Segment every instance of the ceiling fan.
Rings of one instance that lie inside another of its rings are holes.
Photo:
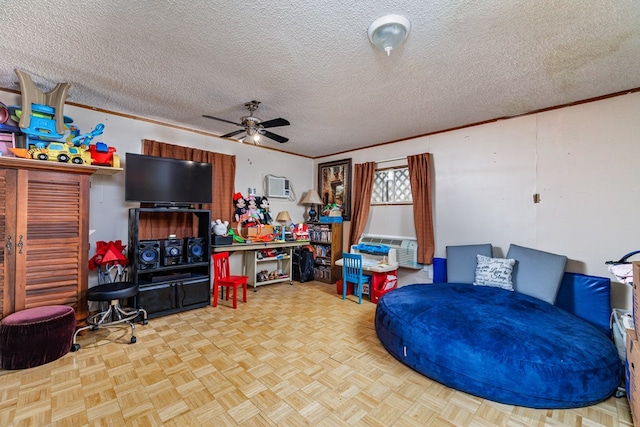
[[[258,108],[260,101],[253,100],[244,104],[251,114],[241,117],[241,122],[239,123],[220,118],[215,117],[208,115],[202,115],[204,117],[232,124],[242,127],[243,129],[221,135],[221,137],[232,137],[242,133],[246,132],[244,139],[250,138],[257,144],[261,135],[281,143],[286,143],[289,139],[266,130],[268,128],[291,125],[288,120],[281,118],[263,121],[257,117],[253,116],[254,111]]]

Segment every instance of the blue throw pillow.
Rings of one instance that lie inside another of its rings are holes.
[[[511,244],[506,258],[511,258],[516,260],[512,275],[513,284],[515,291],[543,300],[551,304],[555,304],[556,299],[558,292],[564,273],[567,257],[564,256]]]
[[[477,255],[483,255],[488,257],[492,257],[492,244],[477,244],[473,245],[446,246],[447,260],[447,281],[450,283],[464,283],[471,284],[474,282],[477,263]]]

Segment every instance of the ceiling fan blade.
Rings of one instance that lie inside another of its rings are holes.
[[[202,115],[202,117],[208,118],[232,124],[239,126],[243,126],[242,124],[234,122],[228,120],[215,117],[208,115]]]
[[[273,127],[286,126],[291,124],[288,120],[281,118],[275,118],[277,119],[268,120],[260,123],[260,125],[264,128],[269,128]]]
[[[281,136],[265,130],[261,130],[260,133],[261,134],[268,138],[272,139],[280,143],[285,143],[290,140],[289,139],[285,137]]]
[[[239,134],[245,132],[245,129],[240,129],[242,130],[239,130],[225,134],[226,135],[222,135],[219,137],[225,138],[229,138]]]

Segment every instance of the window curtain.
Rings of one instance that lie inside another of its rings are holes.
[[[366,162],[366,163],[354,165],[353,191],[351,199],[353,201],[350,233],[349,238],[349,249],[352,245],[356,245],[365,228],[368,218],[373,187],[374,177],[376,166],[375,162]]]
[[[429,153],[416,155],[407,157],[413,202],[413,210],[415,227],[418,244],[417,262],[424,264],[432,264],[435,249],[433,225],[432,213],[431,180],[431,172],[430,157]]]
[[[231,222],[234,210],[233,203],[233,195],[235,183],[235,177],[236,161],[235,156],[217,153],[145,139],[143,143],[143,154],[148,155],[200,162],[212,164],[212,204],[203,204],[199,206],[203,209],[210,209],[212,213],[212,220],[220,219]],[[146,235],[163,235],[176,234],[177,238],[192,236],[197,232],[197,224],[193,224],[192,215],[178,216],[171,215],[170,222],[145,219],[141,218],[139,226],[139,233],[141,240]],[[151,226],[152,222],[155,228],[152,233]]]

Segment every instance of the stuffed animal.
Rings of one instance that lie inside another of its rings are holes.
[[[256,200],[253,196],[249,196],[246,200],[247,204],[246,209],[247,207],[247,211],[248,217],[246,214],[244,220],[241,220],[244,226],[251,227],[257,226],[259,221],[259,213]]]
[[[242,194],[238,192],[234,194],[233,199],[234,199],[235,213],[235,218],[236,222],[240,222],[242,217],[246,216],[248,212],[246,205],[246,201]]]
[[[269,211],[269,201],[267,197],[261,197],[259,200],[259,212],[260,222],[263,224],[268,225],[272,224],[272,219],[271,215]]]
[[[215,219],[217,220],[213,223],[212,224],[212,228],[215,235],[226,236],[227,236],[228,232],[228,228],[229,222],[227,221],[222,222],[220,219]]]

